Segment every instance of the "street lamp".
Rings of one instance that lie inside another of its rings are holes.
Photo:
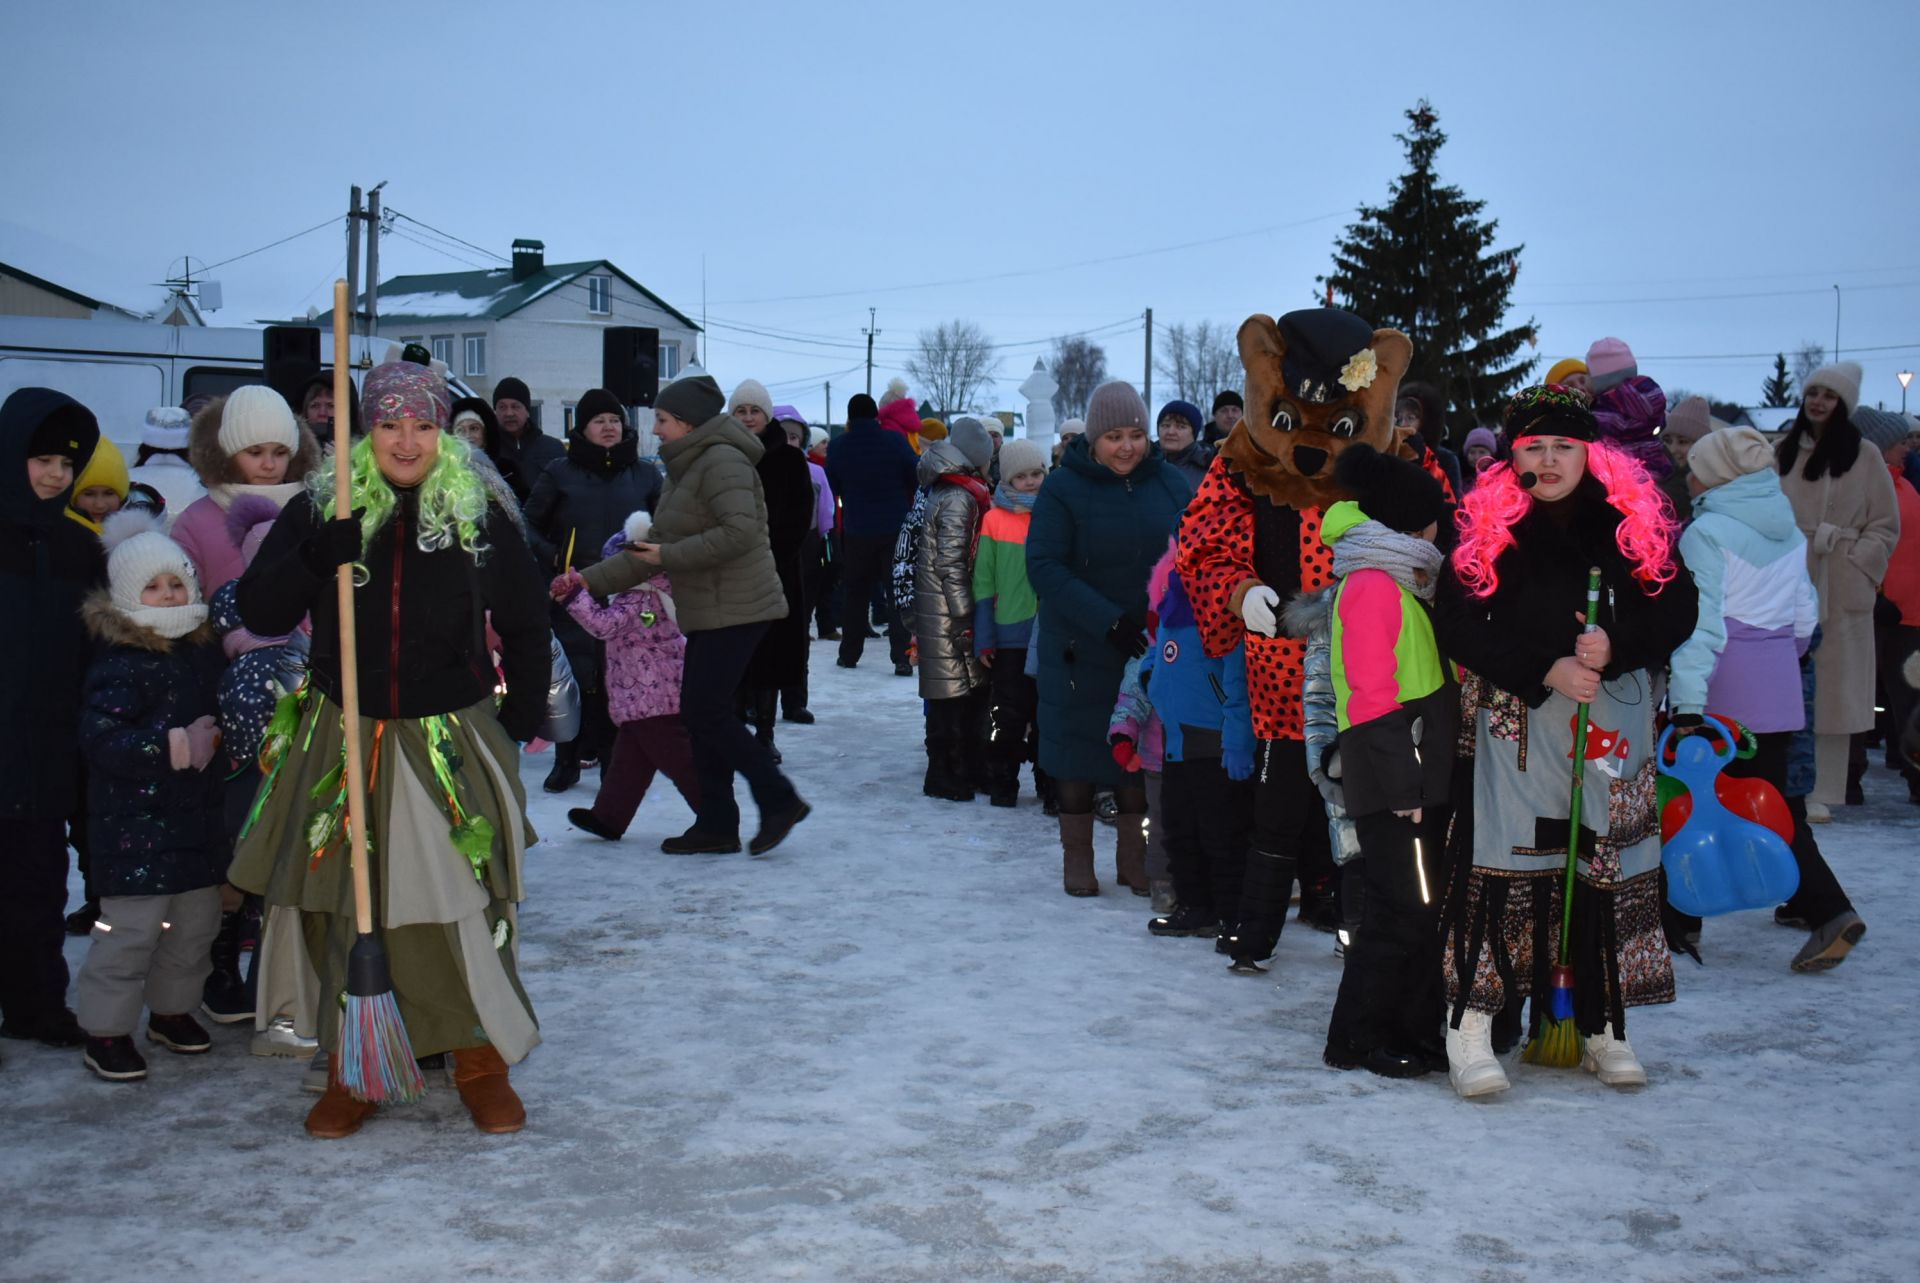
[[[1914,377],[1914,372],[1910,370],[1899,371],[1896,376],[1902,388],[1902,402],[1901,411],[1904,416],[1906,412],[1906,400],[1907,390]]]

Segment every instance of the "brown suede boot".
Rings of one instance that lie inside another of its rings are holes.
[[[524,1106],[509,1082],[508,1068],[496,1048],[490,1045],[452,1051],[454,1084],[479,1130],[492,1134],[515,1133],[524,1127],[526,1118]]]
[[[1095,874],[1092,838],[1095,819],[1091,813],[1075,815],[1062,813],[1059,817],[1060,834],[1064,857],[1064,889],[1069,896],[1086,897],[1099,895],[1099,887]]]
[[[321,1139],[341,1139],[356,1133],[367,1118],[376,1112],[377,1105],[355,1099],[339,1081],[340,1058],[337,1053],[330,1055],[327,1087],[305,1120],[305,1128],[309,1135]]]
[[[1148,817],[1144,814],[1118,813],[1115,819],[1116,836],[1116,881],[1121,885],[1127,887],[1138,897],[1150,895],[1150,884],[1146,869],[1146,825]]]

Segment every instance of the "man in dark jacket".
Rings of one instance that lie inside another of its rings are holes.
[[[869,610],[875,587],[887,579],[899,530],[915,498],[918,458],[905,438],[880,426],[877,406],[870,396],[856,393],[848,402],[846,431],[829,446],[826,465],[829,483],[842,505],[844,557],[842,572],[845,596],[838,666],[855,668],[863,653]],[[886,613],[890,654],[897,673],[912,675],[907,658],[908,632],[889,602]]]
[[[85,1037],[64,1000],[70,974],[62,954],[67,872],[67,824],[79,811],[79,705],[90,650],[78,610],[87,591],[105,582],[105,562],[98,540],[63,515],[73,478],[91,457],[100,435],[94,415],[70,397],[46,388],[22,388],[0,405],[0,605],[10,622],[0,633],[0,1017],[0,1035],[76,1047]]]
[[[496,384],[493,393],[495,415],[502,433],[499,450],[499,461],[504,465],[510,462],[518,472],[527,491],[531,490],[547,467],[565,455],[566,447],[559,439],[544,434],[533,416],[532,399],[527,385],[517,377],[505,377]]]

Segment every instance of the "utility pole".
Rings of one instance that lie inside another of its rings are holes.
[[[1149,306],[1145,311],[1145,394],[1143,398],[1149,407],[1148,412],[1151,416],[1153,359],[1153,310]],[[1180,363],[1176,353],[1176,364]]]
[[[350,314],[357,308],[360,256],[360,246],[362,211],[362,190],[357,184],[351,188],[347,227],[347,257],[346,276]],[[358,316],[349,314],[349,336],[358,331]],[[336,353],[336,360],[343,359]]]
[[[1839,284],[1834,284],[1833,289],[1835,293],[1835,338],[1833,356],[1833,360],[1836,364],[1841,358],[1840,345],[1841,299],[1841,290]]]
[[[830,431],[832,416],[832,405],[831,380],[825,382],[825,417],[822,425]]]
[[[380,191],[385,184],[384,180],[369,191],[367,198],[367,283],[366,294],[367,334],[370,339],[377,335],[378,314],[377,295],[379,268],[379,241],[381,226],[381,212]]]
[[[880,332],[874,325],[877,309],[870,306],[870,325],[864,330],[867,340],[866,373],[866,393],[870,398],[873,378],[873,362],[874,338]]]

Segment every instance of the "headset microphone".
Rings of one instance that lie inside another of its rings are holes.
[[[1539,478],[1533,471],[1518,473],[1517,483],[1524,490],[1531,490],[1538,484]]]

